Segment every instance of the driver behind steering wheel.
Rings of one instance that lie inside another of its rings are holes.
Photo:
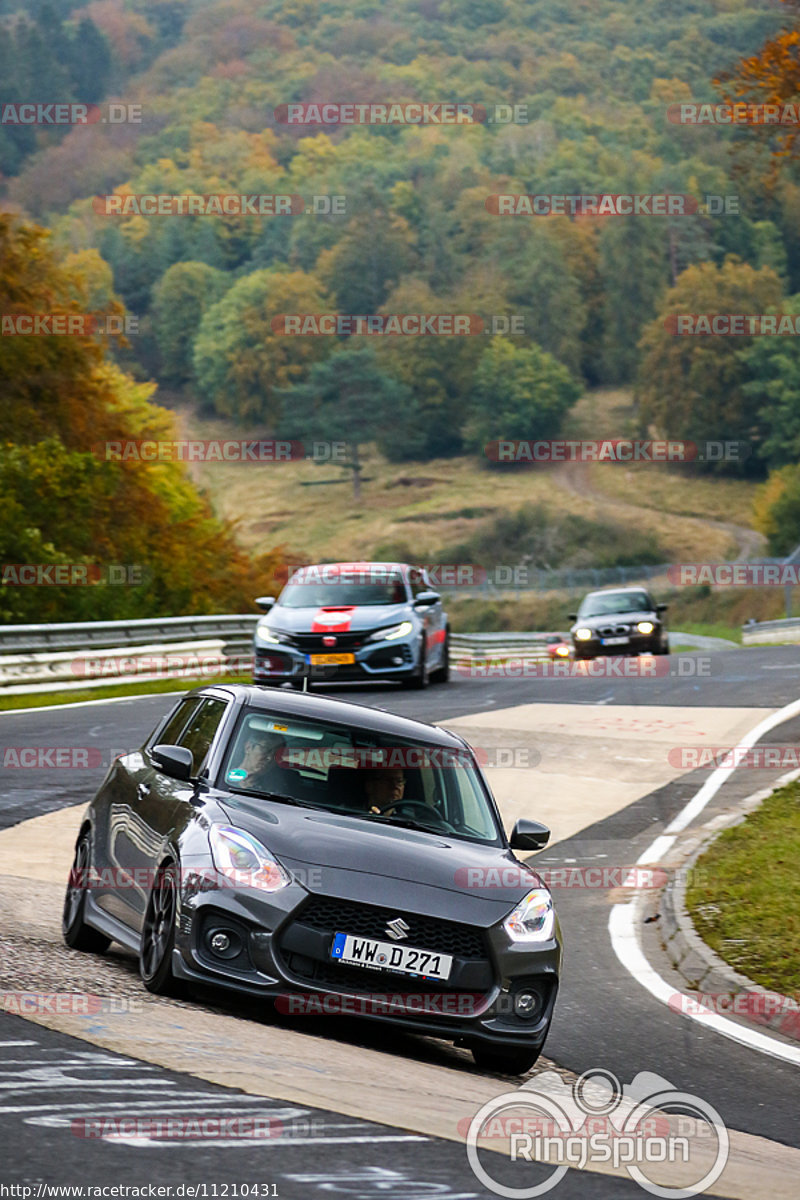
[[[364,792],[367,811],[376,814],[385,814],[393,811],[393,806],[403,798],[406,784],[405,774],[402,768],[372,768],[364,772]]]

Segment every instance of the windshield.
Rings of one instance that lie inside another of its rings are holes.
[[[278,605],[286,608],[372,606],[400,604],[408,601],[405,585],[400,575],[381,582],[332,581],[327,583],[288,583],[279,597]]]
[[[248,709],[242,715],[222,769],[221,783],[229,790],[362,818],[485,843],[499,844],[502,838],[488,797],[471,753],[465,749],[450,749],[303,719],[272,716],[262,710]]]
[[[584,601],[579,612],[579,616],[584,618],[589,617],[631,612],[652,611],[652,602],[647,594],[643,592],[601,594],[587,597]]]

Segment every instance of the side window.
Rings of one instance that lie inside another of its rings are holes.
[[[211,698],[202,701],[200,707],[192,716],[187,727],[180,737],[178,744],[190,750],[194,760],[194,775],[200,774],[217,730],[227,708],[226,701]]]
[[[423,592],[432,590],[425,577],[421,568],[417,567],[412,567],[408,577],[413,599]]]
[[[180,736],[191,716],[198,709],[202,702],[200,697],[192,697],[181,701],[176,709],[159,734],[156,730],[147,743],[148,749],[157,744],[175,745],[179,743]]]

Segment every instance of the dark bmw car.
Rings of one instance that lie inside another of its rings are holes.
[[[139,751],[117,759],[82,819],[64,905],[63,933],[69,947],[101,953],[115,940],[138,954],[143,985],[152,992],[175,994],[193,982],[216,985],[272,1000],[284,1011],[354,1014],[469,1046],[480,1067],[523,1073],[535,1062],[550,1027],[559,979],[561,936],[550,893],[534,871],[517,860],[512,851],[542,849],[550,832],[533,820],[520,820],[508,840],[494,799],[467,743],[453,733],[366,707],[327,698],[237,685],[199,689],[181,699]]]
[[[601,655],[633,655],[644,653],[659,655],[669,654],[669,643],[666,622],[662,615],[669,607],[665,604],[656,604],[650,593],[639,587],[590,592],[581,603],[578,613],[568,614],[575,623],[570,631],[576,660],[592,659]]]
[[[303,567],[293,573],[277,600],[264,596],[255,602],[268,613],[258,623],[254,644],[254,683],[276,685],[288,682],[299,688],[312,682],[347,680],[395,680],[411,688],[423,688],[431,681],[446,682],[449,676],[449,624],[439,595],[432,587],[424,570],[405,563],[325,563]]]

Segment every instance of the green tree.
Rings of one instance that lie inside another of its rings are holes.
[[[0,621],[88,619],[228,611],[246,603],[279,566],[279,555],[272,551],[255,563],[237,547],[230,527],[216,518],[179,461],[139,461],[135,448],[141,440],[174,442],[176,435],[173,414],[151,402],[154,384],[136,382],[111,361],[101,340],[90,334],[67,336],[23,336],[6,327],[0,340],[0,506],[0,560],[9,563],[57,563],[128,564],[141,572],[142,586],[72,587],[0,587]],[[86,312],[87,298],[108,283],[96,254],[76,255],[71,272],[56,264],[45,231],[0,214],[0,313],[6,319],[20,313],[52,317]],[[134,457],[122,453],[123,444],[132,448]]]
[[[768,336],[751,340],[749,345],[740,351],[739,358],[750,377],[742,385],[743,393],[757,409],[763,432],[758,454],[772,469],[800,461],[800,348],[795,337],[787,336]],[[781,301],[781,312],[800,316],[800,294]]]
[[[334,310],[315,277],[300,271],[285,273],[262,269],[244,277],[232,286],[223,298],[205,312],[195,339],[193,361],[195,376],[202,395],[216,413],[241,421],[256,420],[276,422],[280,415],[279,391],[303,379],[311,365],[330,351],[330,338],[288,334],[281,331],[281,318],[286,315],[318,314]]]
[[[178,386],[188,383],[192,376],[192,358],[194,339],[205,311],[220,300],[230,285],[231,279],[225,272],[201,262],[189,262],[174,263],[163,275],[154,289],[152,311],[153,329],[160,356],[162,377],[165,381]]]
[[[766,536],[770,553],[777,556],[787,556],[800,542],[800,464],[791,464],[771,473],[766,483],[759,489],[754,506],[756,528]]]
[[[759,411],[762,403],[744,388],[750,376],[742,351],[751,343],[751,337],[678,334],[677,316],[716,314],[762,314],[780,307],[782,288],[778,276],[768,267],[757,270],[730,257],[720,268],[711,263],[695,264],[684,271],[664,298],[658,317],[647,327],[641,341],[642,357],[639,379],[642,420],[668,437],[699,442],[707,440],[744,442],[756,449],[763,439],[764,431]],[[759,471],[759,460],[751,455],[744,464],[723,462],[710,468],[738,473]]]
[[[281,391],[284,404],[283,425],[287,436],[308,440],[328,440],[345,444],[345,458],[336,464],[351,472],[354,500],[360,501],[363,466],[361,450],[364,444],[380,440],[400,416],[406,420],[414,415],[409,409],[412,402],[410,390],[381,369],[373,350],[369,347],[356,348],[346,345],[326,360],[311,366],[307,382]]]
[[[476,374],[471,400],[471,414],[467,425],[466,438],[468,447],[482,454],[487,443],[501,439],[535,439],[557,435],[567,410],[580,398],[581,387],[564,366],[537,345],[518,347],[506,338],[494,337],[482,356]]]
[[[653,318],[658,302],[669,282],[667,231],[663,219],[634,216],[609,218],[599,238],[599,271],[603,288],[603,323],[602,356],[604,381],[608,383],[628,383],[635,377],[639,359],[638,344],[644,325]]]

